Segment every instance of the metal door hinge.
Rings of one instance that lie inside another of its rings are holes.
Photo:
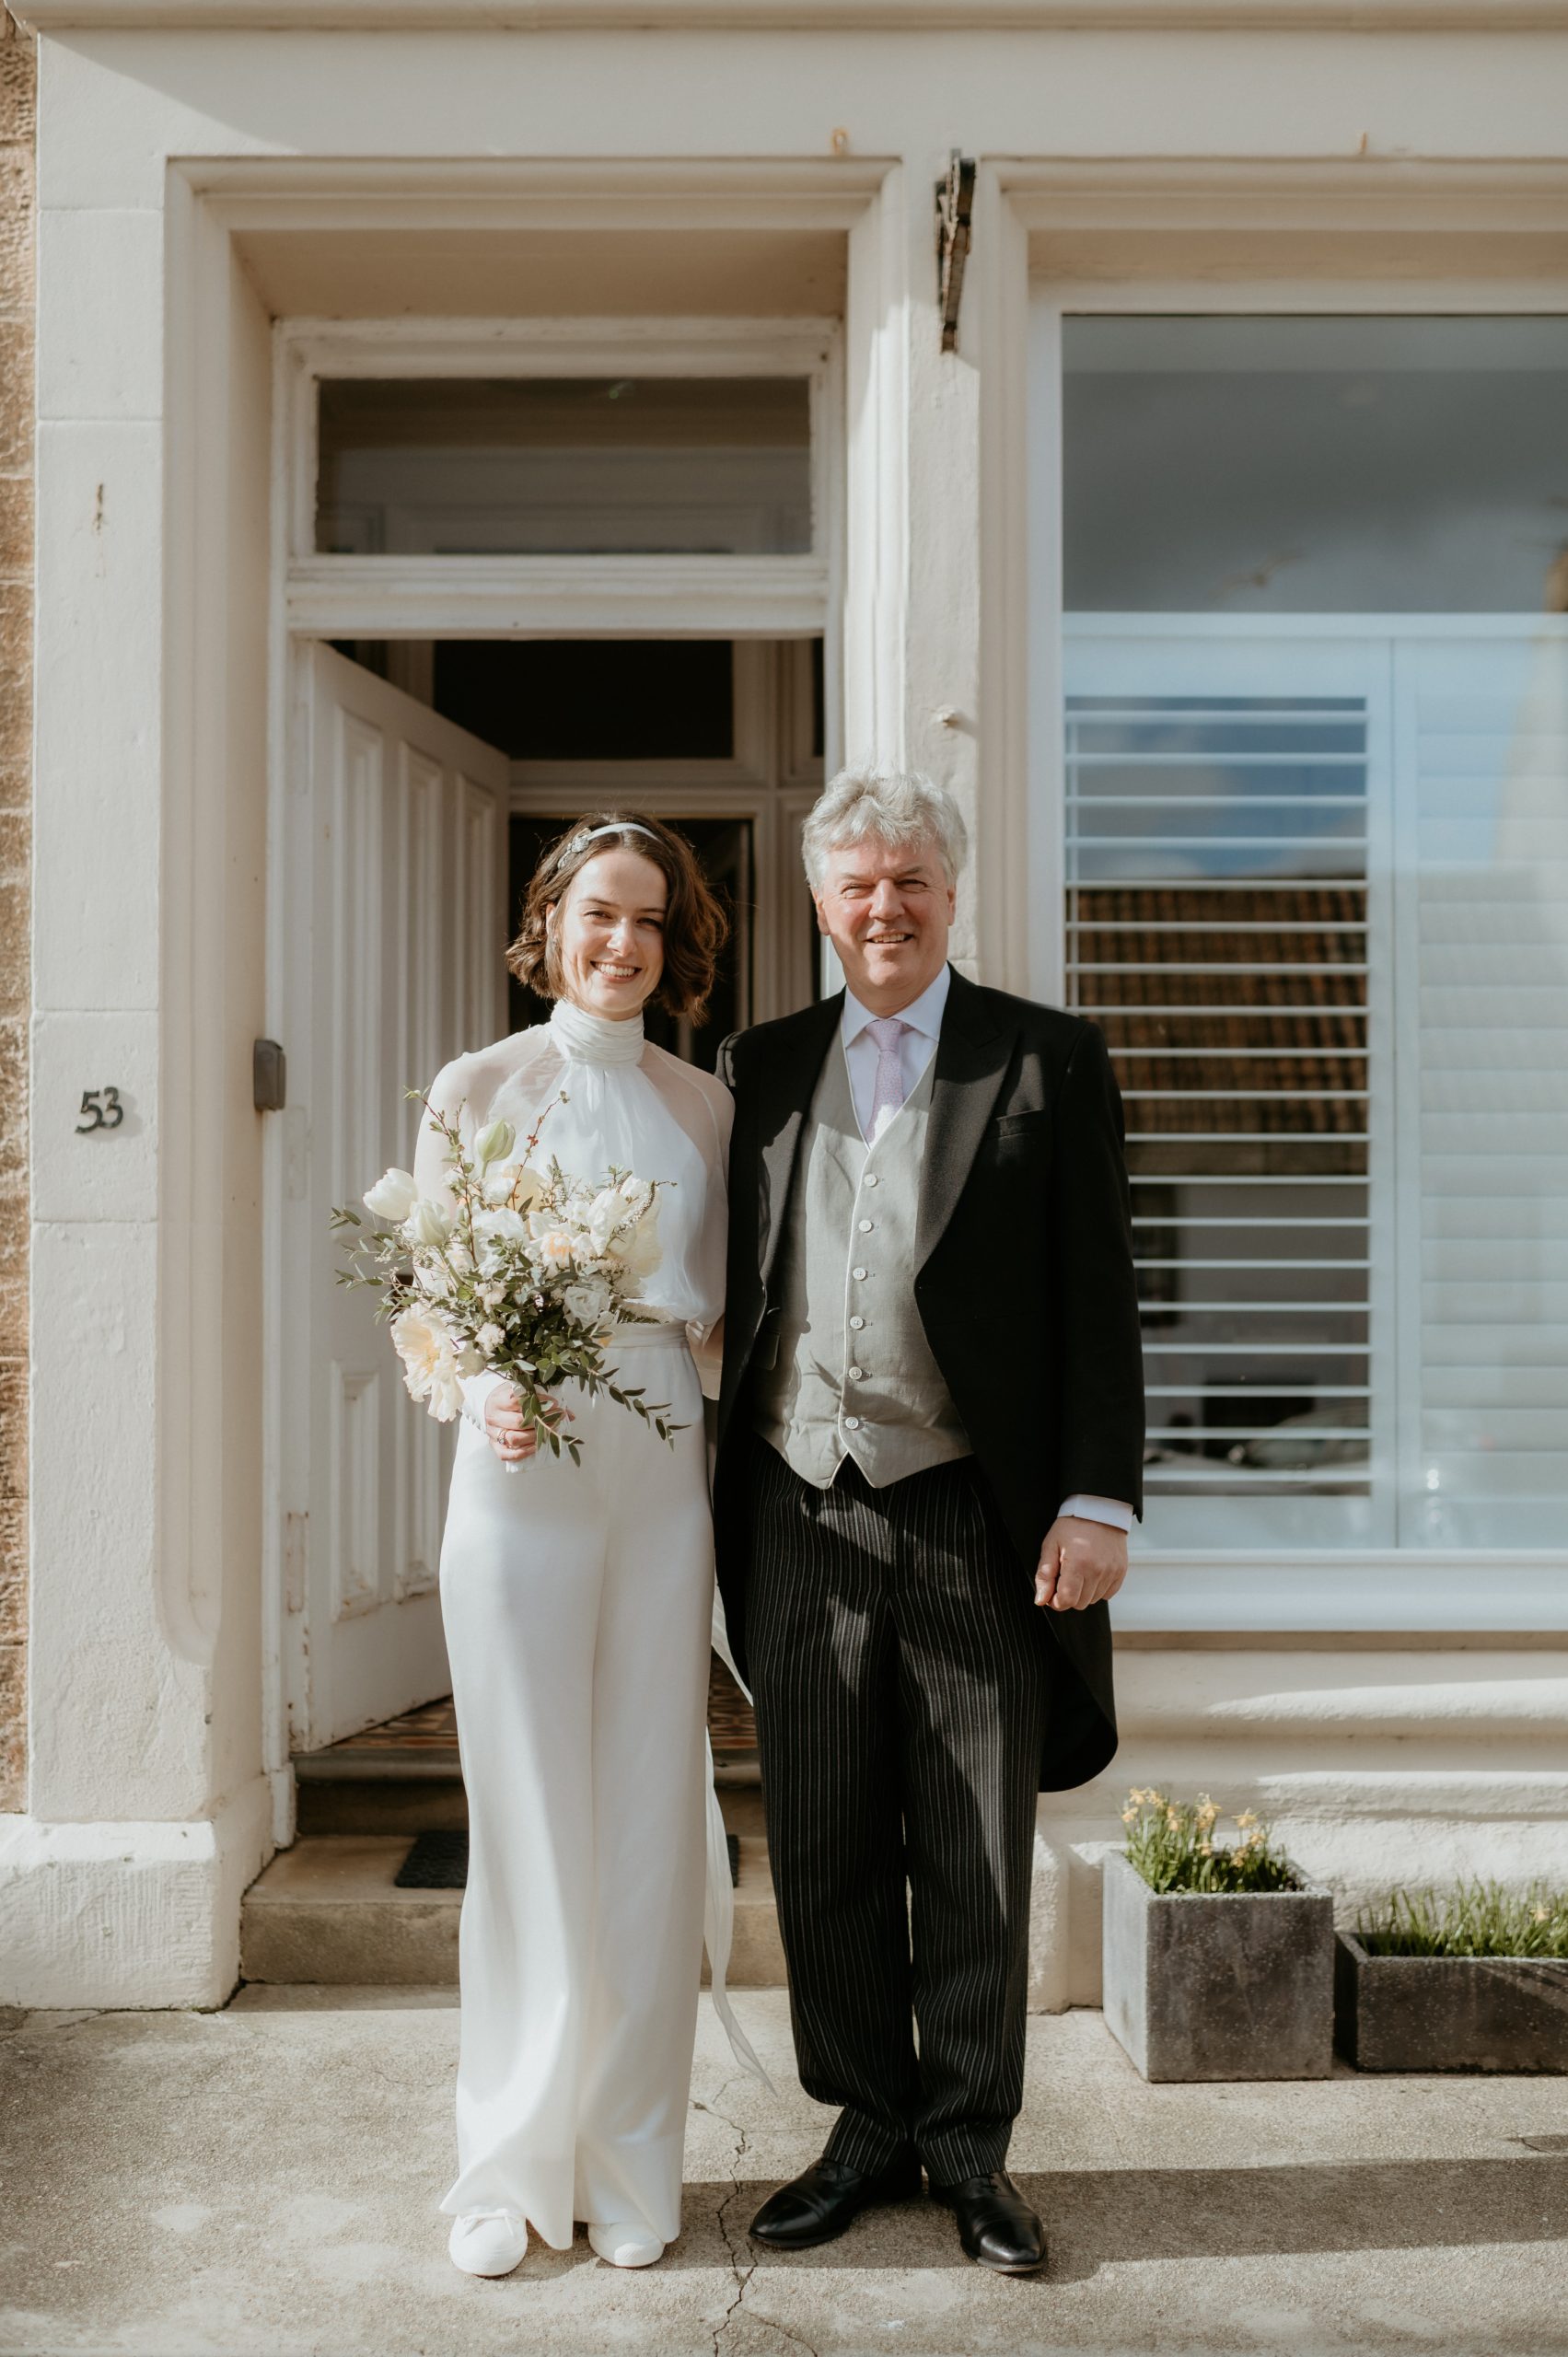
[[[253,1103],[257,1111],[278,1111],[284,1109],[286,1100],[286,1061],[284,1047],[274,1040],[258,1038],[253,1043]]]

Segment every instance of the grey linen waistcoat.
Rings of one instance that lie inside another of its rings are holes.
[[[777,1356],[753,1375],[756,1428],[803,1480],[826,1489],[848,1454],[875,1488],[970,1454],[970,1446],[925,1337],[914,1298],[915,1236],[935,1060],[870,1148],[860,1133],[842,1038],[829,1048],[807,1113],[772,1290],[778,1306]]]

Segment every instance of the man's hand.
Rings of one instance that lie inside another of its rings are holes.
[[[1061,1516],[1052,1524],[1044,1539],[1035,1582],[1036,1605],[1057,1611],[1078,1609],[1114,1596],[1123,1585],[1128,1570],[1128,1540],[1126,1533],[1110,1525],[1075,1516]]]

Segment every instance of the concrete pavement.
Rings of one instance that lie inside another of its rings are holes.
[[[221,2014],[0,2015],[0,2350],[28,2357],[472,2357],[645,2351],[663,2357],[981,2356],[1001,2352],[1441,2352],[1446,2357],[1562,2357],[1568,2349],[1568,2080],[1335,2077],[1324,2084],[1146,2087],[1091,2011],[1030,2020],[1028,2098],[1011,2164],[1046,2218],[1052,2248],[1048,2277],[1021,2282],[989,2278],[962,2258],[948,2215],[925,2202],[864,2220],[838,2245],[793,2261],[757,2254],[743,2231],[760,2196],[819,2150],[827,2119],[793,2081],[783,1992],[743,1991],[738,2003],[782,2089],[777,2100],[735,2071],[704,1997],[688,2141],[685,2232],[658,2268],[635,2275],[536,2244],[517,2274],[498,2284],[461,2279],[448,2263],[436,2205],[449,2173],[457,2016],[450,1991],[250,1990]]]

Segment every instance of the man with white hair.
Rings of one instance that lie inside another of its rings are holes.
[[[750,2230],[766,2246],[798,2250],[836,2237],[863,2209],[930,2191],[956,2212],[964,2250],[995,2270],[1027,2274],[1045,2262],[1044,2230],[1004,2165],[1022,2093],[1030,1870],[1037,1788],[1067,1789],[1100,1772],[1116,1750],[1107,1602],[1125,1578],[1127,1531],[1141,1498],[1144,1395],[1120,1103],[1101,1035],[1090,1022],[970,983],[947,960],[966,830],[951,795],[920,776],[844,771],[807,819],[803,845],[819,926],[838,952],[847,988],[827,1002],[726,1040],[719,1068],[736,1096],[725,1352],[715,1487],[719,1572],[731,1643],[755,1700],[767,1825],[802,2085],[839,2112],[821,2160],[765,2200]]]

